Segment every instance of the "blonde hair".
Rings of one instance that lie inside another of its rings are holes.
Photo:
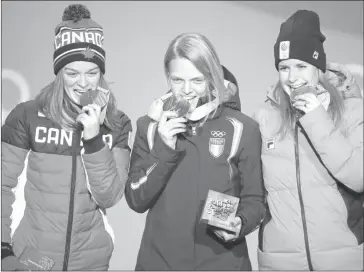
[[[294,110],[290,102],[290,99],[288,95],[283,89],[280,83],[278,82],[274,89],[273,94],[274,99],[278,102],[277,107],[279,111],[281,119],[281,124],[277,133],[277,135],[284,137],[288,132],[292,133],[296,122],[296,118],[294,112]],[[341,120],[343,115],[344,107],[344,103],[339,91],[334,85],[330,84],[328,80],[325,75],[320,76],[319,84],[330,94],[330,101],[328,111],[336,127],[337,127]]]
[[[77,116],[81,111],[81,107],[73,102],[64,90],[63,69],[61,69],[57,74],[55,80],[43,88],[39,94],[37,95],[35,99],[42,110],[46,117],[50,118],[54,122],[60,124],[61,127],[67,130],[76,130],[81,128],[80,125],[76,121]],[[120,116],[117,109],[116,100],[111,91],[104,122],[104,125],[113,131],[122,129]],[[99,86],[106,89],[109,89],[108,85],[102,73],[100,79]]]
[[[169,64],[173,59],[184,58],[192,62],[197,69],[201,72],[207,81],[208,93],[207,91],[208,101],[213,101],[212,96],[214,96],[218,105],[228,100],[225,94],[226,90],[224,82],[223,70],[216,52],[215,48],[207,38],[201,34],[197,33],[183,33],[172,40],[167,49],[164,60],[164,67],[165,75],[168,79],[169,73]],[[217,108],[210,116],[211,119],[215,115]],[[206,121],[209,117],[209,115],[203,120]],[[214,89],[216,93],[211,93]]]

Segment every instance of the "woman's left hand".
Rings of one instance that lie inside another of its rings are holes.
[[[298,95],[296,96],[293,105],[295,108],[307,113],[315,109],[319,106],[321,105],[321,103],[318,99],[317,96],[311,93],[304,93],[306,94]]]
[[[82,123],[83,127],[83,138],[86,140],[90,139],[98,135],[99,134],[100,126],[100,119],[101,107],[95,104],[90,104],[88,105],[83,107],[82,109],[82,113],[78,115],[76,121]]]
[[[215,235],[223,241],[226,242],[232,242],[236,240],[239,236],[241,230],[242,224],[241,218],[240,217],[236,217],[235,216],[234,221],[231,222],[231,227],[232,225],[235,229],[235,233],[229,233],[225,231],[221,230],[216,230],[214,231]]]

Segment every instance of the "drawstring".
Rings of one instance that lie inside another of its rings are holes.
[[[307,258],[309,269],[311,271],[313,271],[313,269],[310,252],[308,239],[308,235],[306,222],[304,206],[301,188],[300,171],[299,153],[298,136],[298,123],[297,121],[295,125],[294,136],[295,157],[296,169],[296,174],[297,186],[300,204],[301,211],[301,215],[304,232],[304,236],[305,246]]]

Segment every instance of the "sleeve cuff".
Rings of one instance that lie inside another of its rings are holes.
[[[241,213],[238,213],[237,216],[240,217],[241,221],[241,227],[240,232],[238,238],[245,237],[245,235],[243,235],[244,231],[244,227],[246,226],[246,221]]]
[[[322,122],[326,117],[327,113],[325,109],[325,108],[321,105],[319,106],[313,110],[303,115],[300,119],[301,124],[304,125],[309,125],[313,123]]]
[[[1,245],[1,259],[3,259],[9,256],[15,256],[15,255],[10,244],[8,243],[2,242]]]
[[[323,106],[319,106],[315,109],[313,111],[309,112],[299,119],[302,126],[305,130],[311,140],[319,140],[325,137],[328,133],[334,129],[334,124],[330,116]]]
[[[102,139],[102,135],[100,132],[98,135],[92,138],[87,140],[83,139],[82,140],[85,151],[85,154],[89,154],[98,152],[99,151],[104,147],[104,143]]]

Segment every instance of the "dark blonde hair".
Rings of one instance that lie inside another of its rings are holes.
[[[81,111],[81,107],[73,102],[64,90],[64,83],[62,75],[63,69],[57,73],[55,80],[43,88],[39,94],[37,95],[35,99],[45,115],[53,121],[61,125],[61,127],[67,130],[75,130],[80,129],[80,125],[76,121],[77,116]],[[116,99],[110,90],[110,95],[105,118],[104,125],[113,131],[117,130],[121,130],[121,120],[117,108]],[[102,73],[100,79],[99,86],[105,89],[109,89],[108,85]]]
[[[290,99],[288,95],[283,89],[279,81],[274,88],[273,95],[274,99],[278,102],[277,107],[279,111],[281,119],[281,124],[277,133],[283,137],[289,132],[293,132],[296,121],[294,110],[290,102]],[[344,103],[339,91],[334,85],[330,84],[328,80],[325,75],[320,76],[320,83],[325,90],[327,90],[330,95],[330,101],[328,111],[336,127],[337,127],[341,120],[343,115],[344,107]]]
[[[195,66],[204,76],[207,81],[208,92],[207,96],[209,101],[212,101],[212,90],[216,91],[215,96],[219,105],[227,100],[225,93],[226,89],[224,85],[224,76],[222,67],[215,49],[211,42],[204,36],[198,33],[183,33],[176,37],[169,45],[164,58],[164,69],[166,77],[168,78],[169,72],[169,64],[173,59],[184,58],[192,62]],[[210,116],[212,117],[215,115],[216,111]]]

